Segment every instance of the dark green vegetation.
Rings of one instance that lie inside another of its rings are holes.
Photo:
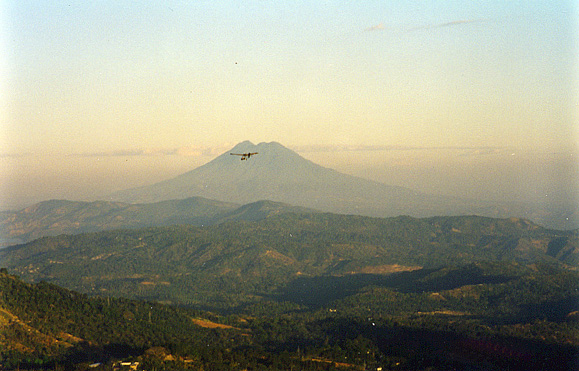
[[[277,205],[265,202],[238,209],[240,214],[253,215],[253,220],[234,220],[206,227],[186,225],[48,237],[0,250],[0,261],[6,270],[0,274],[1,349],[4,368],[82,368],[93,362],[101,362],[105,369],[118,360],[138,361],[142,369],[322,370],[405,369],[419,370],[476,369],[572,370],[579,347],[578,232],[549,230],[522,219],[495,219],[471,216],[417,219],[406,216],[386,219],[316,213],[268,212]],[[29,285],[6,272],[19,274]]]
[[[173,348],[194,349],[203,352],[209,343],[217,350],[222,350],[234,343],[241,345],[245,343],[243,331],[233,331],[226,328],[214,332],[196,324],[193,319],[211,321],[216,317],[189,309],[181,309],[150,302],[111,298],[92,297],[63,289],[57,286],[42,282],[36,285],[27,284],[3,271],[0,275],[0,363],[6,370],[21,366],[31,368],[54,367],[58,364],[67,366],[92,361],[104,362],[143,354],[145,350],[158,345],[165,345]],[[180,347],[181,342],[188,344]]]
[[[327,277],[315,283],[310,290],[340,285],[350,290],[350,295],[338,300],[317,302],[312,295],[306,300],[310,306],[293,302],[263,301],[248,307],[234,315],[221,315],[141,301],[87,296],[43,282],[31,285],[1,270],[0,279],[0,369],[86,369],[89,364],[102,363],[97,369],[111,369],[120,361],[139,362],[139,369],[270,370],[377,370],[444,370],[451,369],[570,370],[574,368],[579,347],[576,285],[579,274],[548,264],[526,265],[500,262],[472,264],[455,268],[417,271],[366,286],[354,276],[333,282]],[[300,288],[293,290],[292,295],[300,295]]]
[[[384,219],[330,214],[284,213],[253,222],[234,221],[208,227],[182,226],[159,227],[135,230],[119,230],[70,236],[45,237],[26,244],[0,249],[0,260],[5,267],[31,281],[45,280],[76,291],[222,309],[246,305],[263,299],[287,295],[283,288],[321,276],[342,276],[357,273],[367,274],[367,280],[381,280],[387,273],[462,264],[479,261],[558,262],[573,266],[579,263],[579,239],[577,233],[547,230],[527,221],[518,219],[495,219],[479,217],[440,217],[421,219],[402,217]]]

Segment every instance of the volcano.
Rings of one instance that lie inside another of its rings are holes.
[[[147,186],[121,191],[111,195],[109,199],[130,203],[150,203],[168,200],[201,197],[222,201],[244,204],[262,200],[271,200],[328,212],[383,217],[401,215],[408,215],[420,217],[442,215],[458,215],[473,214],[496,217],[511,216],[528,216],[524,210],[518,210],[511,215],[512,208],[483,201],[425,194],[407,188],[389,185],[349,175],[315,164],[277,142],[254,144],[246,140],[202,166],[171,179]],[[258,152],[246,161],[240,161],[240,156],[231,156],[230,153],[249,153]]]

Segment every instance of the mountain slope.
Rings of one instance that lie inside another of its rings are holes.
[[[247,203],[262,200],[271,200],[328,211],[346,213],[359,209],[371,209],[378,202],[393,210],[393,216],[407,208],[397,200],[423,196],[416,192],[400,187],[393,187],[356,177],[343,174],[331,169],[325,168],[303,158],[296,153],[275,142],[254,145],[246,140],[205,165],[172,179],[149,186],[116,193],[110,198],[127,202],[153,202],[161,200],[198,196],[230,202]],[[231,156],[230,153],[242,153],[251,151],[260,153],[243,162],[236,156]],[[380,214],[382,210],[376,210],[375,214]]]
[[[255,221],[233,221],[208,227],[178,226],[103,232],[71,236],[45,237],[24,245],[13,246],[0,250],[0,259],[5,267],[31,280],[49,280],[65,287],[85,292],[100,292],[129,297],[202,305],[235,305],[260,300],[296,278],[359,273],[388,273],[480,261],[561,262],[575,266],[579,264],[579,239],[576,233],[547,230],[524,220],[475,217],[439,217],[424,219],[401,217],[385,219],[329,214],[283,213]]]
[[[238,208],[239,205],[197,198],[179,200],[172,200],[149,204],[131,204],[116,202],[99,201],[95,202],[81,202],[61,200],[52,200],[36,204],[22,210],[13,212],[5,212],[0,220],[0,239],[3,245],[21,243],[44,236],[56,235],[66,233],[81,233],[123,228],[139,228],[156,225],[189,224],[201,225],[210,223],[221,216]]]
[[[274,300],[244,308],[244,312],[225,317],[181,307],[172,307],[156,303],[85,295],[43,282],[30,285],[0,269],[0,370],[88,370],[130,369],[119,362],[127,362],[133,369],[210,370],[305,370],[338,369],[342,370],[387,369],[478,369],[539,370],[574,370],[579,341],[577,337],[577,294],[573,287],[578,278],[577,273],[549,265],[524,265],[503,263],[480,263],[434,270],[422,270],[400,275],[372,280],[367,274],[341,277],[322,277],[316,282],[297,282],[279,299],[328,305],[309,310],[302,304]]]
[[[199,348],[206,347],[207,342],[221,348],[224,341],[215,335],[219,332],[228,335],[226,346],[234,340],[242,345],[246,341],[239,330],[212,330],[201,327],[196,323],[202,320],[208,323],[216,319],[214,315],[189,309],[169,307],[162,304],[114,298],[91,297],[44,282],[33,284],[25,283],[17,277],[7,274],[5,270],[0,270],[0,369],[51,369],[65,369],[54,364],[68,364],[67,369],[73,369],[70,364],[84,362],[86,367],[92,361],[105,362],[109,360],[136,355],[151,347],[167,346],[173,343],[185,342]],[[220,327],[231,329],[231,325]]]
[[[243,204],[260,200],[271,200],[330,212],[382,217],[404,215],[423,217],[442,215],[479,215],[493,217],[523,217],[553,228],[568,229],[576,226],[562,216],[553,216],[529,205],[498,203],[424,194],[402,187],[392,186],[345,174],[315,164],[276,142],[253,144],[246,140],[204,165],[174,178],[148,186],[122,191],[111,195],[110,199],[130,203],[157,202],[162,200],[186,198],[196,196]],[[259,152],[246,161],[240,161],[239,156],[231,156],[230,152],[234,153]]]
[[[257,220],[275,214],[286,212],[298,212],[307,210],[285,204],[266,201],[262,201],[242,206],[236,204],[210,200],[198,197],[184,199],[164,201],[150,204],[131,204],[116,202],[99,201],[95,202],[81,202],[61,200],[53,200],[39,203],[19,211],[11,212],[4,212],[0,218],[0,247],[12,244],[24,243],[43,236],[55,236],[61,234],[75,234],[115,229],[136,228],[177,224],[188,224],[201,226],[214,224],[229,220]]]

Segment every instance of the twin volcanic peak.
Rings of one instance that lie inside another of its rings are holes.
[[[110,196],[109,200],[131,203],[148,203],[193,197],[202,197],[227,202],[243,204],[264,200],[269,200],[329,212],[379,217],[387,217],[401,215],[424,217],[443,215],[479,215],[493,217],[523,217],[545,225],[552,226],[547,221],[534,216],[543,215],[527,205],[508,204],[425,194],[407,188],[389,185],[341,173],[314,163],[276,142],[254,144],[248,141],[244,141],[206,164],[174,178],[150,185],[118,192]],[[239,156],[233,156],[229,153],[259,152],[246,161],[240,161]]]
[[[255,144],[248,141],[241,143],[202,166],[174,178],[148,186],[119,192],[113,195],[110,199],[119,200],[131,203],[148,203],[171,199],[178,199],[197,196],[229,202],[234,202],[243,204],[265,199],[275,201],[288,202],[295,201],[297,197],[291,193],[302,193],[308,189],[313,182],[319,183],[320,177],[327,178],[333,176],[335,181],[341,181],[340,174],[315,164],[276,142]],[[231,156],[230,153],[247,153],[255,152],[259,153],[243,163],[238,156]],[[303,206],[302,202],[295,203]]]
[[[245,141],[200,167],[171,179],[151,185],[119,192],[107,197],[107,201],[86,202],[59,200],[45,201],[22,210],[0,212],[0,246],[21,243],[41,236],[65,233],[80,233],[119,228],[135,228],[174,224],[210,225],[232,218],[248,218],[248,207],[238,210],[241,206],[256,203],[253,207],[267,205],[266,210],[252,211],[250,218],[271,213],[271,205],[282,204],[275,207],[285,210],[294,206],[317,211],[378,217],[405,215],[416,217],[474,215],[502,218],[516,217],[528,219],[543,226],[556,229],[572,229],[578,227],[577,213],[555,212],[540,206],[490,202],[424,194],[406,188],[392,186],[341,173],[314,163],[276,142],[255,144]],[[229,153],[245,153],[258,152],[245,162]],[[258,203],[262,201],[269,201],[274,203]]]
[[[276,142],[253,144],[246,140],[206,164],[174,178],[151,185],[119,192],[112,195],[109,199],[131,203],[147,203],[198,196],[210,199],[243,204],[263,200],[277,201],[324,211],[379,216],[393,215],[412,213],[409,203],[422,203],[424,196],[409,189],[391,186],[344,174],[316,164],[302,157],[293,151]],[[239,156],[231,156],[230,153],[259,152],[246,161],[240,161]],[[384,210],[390,210],[386,215]]]

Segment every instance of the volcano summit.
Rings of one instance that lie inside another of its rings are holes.
[[[314,163],[276,142],[254,144],[248,141],[244,141],[202,166],[171,179],[147,186],[121,191],[111,195],[108,199],[131,203],[149,203],[175,199],[183,199],[196,196],[228,202],[244,204],[261,200],[268,200],[282,202],[329,212],[380,217],[407,215],[419,217],[446,215],[462,215],[473,214],[492,217],[524,217],[546,225],[551,224],[534,216],[536,212],[531,206],[515,204],[501,204],[479,200],[472,200],[425,194],[407,188],[389,185],[341,173]],[[231,156],[230,153],[251,153],[258,152],[260,156],[252,156],[250,161],[240,162],[238,156]]]

